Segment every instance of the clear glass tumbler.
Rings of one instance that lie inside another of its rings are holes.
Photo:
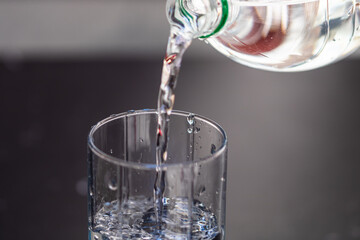
[[[155,110],[140,110],[114,115],[101,121],[91,129],[88,140],[88,216],[89,238],[94,240],[139,239],[225,239],[226,172],[227,152],[227,140],[225,132],[217,123],[200,116],[178,111],[173,111],[170,123],[170,137],[168,153],[168,160],[160,166],[156,166],[156,146],[157,114]],[[154,188],[156,175],[160,173],[163,178],[163,186],[162,211],[155,211],[157,200],[154,196]]]

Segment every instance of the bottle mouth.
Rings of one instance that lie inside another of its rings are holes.
[[[199,37],[199,38],[203,39],[208,38],[214,35],[220,31],[224,26],[227,20],[228,16],[229,9],[228,8],[228,4],[227,0],[219,0],[221,1],[222,9],[222,15],[219,23],[213,32],[207,35],[206,35]]]
[[[216,27],[211,33],[199,37],[197,38],[204,39],[208,38],[219,32],[224,26],[228,18],[229,10],[228,1],[226,0],[218,0],[218,4],[221,4],[221,17]],[[194,17],[186,8],[184,2],[185,0],[177,0],[178,2],[179,9],[181,14],[190,21],[194,21]]]

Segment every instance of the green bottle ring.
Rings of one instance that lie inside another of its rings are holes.
[[[203,39],[208,38],[219,32],[224,26],[227,20],[228,16],[228,12],[229,12],[228,8],[228,4],[227,0],[221,0],[222,8],[222,16],[219,24],[213,32],[207,35],[199,37],[199,38]]]
[[[183,2],[183,0],[177,0],[179,4],[180,8],[180,12],[188,19],[194,20],[193,19],[193,18],[191,14],[185,9]]]
[[[228,4],[227,0],[221,0],[222,8],[222,15],[219,24],[213,32],[207,35],[199,37],[199,38],[203,39],[208,38],[219,32],[224,26],[227,20],[228,16],[228,12],[229,12],[228,8]],[[193,20],[193,18],[191,14],[186,10],[183,4],[183,0],[178,0],[180,6],[180,10],[183,15],[187,18]]]

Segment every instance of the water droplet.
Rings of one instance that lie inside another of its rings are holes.
[[[109,189],[113,191],[116,191],[118,187],[117,184],[117,182],[115,178],[110,178],[108,184]]]
[[[144,142],[144,141],[141,137],[139,140],[141,143]]]
[[[138,189],[135,188],[134,191],[136,194],[138,191]]]
[[[219,193],[218,191],[215,192],[217,196]]]
[[[221,181],[224,182],[225,180],[224,176],[223,178],[222,176]]]
[[[96,235],[94,235],[94,239],[97,240],[99,240],[99,237]]]
[[[200,132],[200,128],[199,127],[195,127],[195,129],[194,133],[196,133]]]
[[[188,123],[189,125],[193,125],[194,124],[194,120],[195,116],[193,113],[190,113],[187,118]]]
[[[201,185],[203,186],[200,186],[199,191],[199,197],[200,195],[201,197],[202,193],[203,195],[206,190],[205,186]]]
[[[143,157],[143,153],[140,153],[140,155],[138,159],[137,160],[138,163],[141,163]]]
[[[192,128],[188,128],[187,131],[190,135],[193,131],[193,129]]]
[[[214,154],[216,150],[216,147],[213,143],[211,146],[211,154]]]
[[[110,153],[113,154],[113,149],[110,149]]]

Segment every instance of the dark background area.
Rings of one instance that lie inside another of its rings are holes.
[[[360,83],[358,74],[359,60],[346,60],[315,71],[291,74],[273,73],[250,69],[232,62],[222,57],[221,61],[191,58],[185,58],[176,93],[175,108],[193,112],[206,116],[220,123],[227,132],[229,140],[227,214],[227,239],[262,240],[274,239],[281,240],[360,240]],[[7,61],[0,62],[0,107],[1,111],[0,174],[0,239],[87,239],[86,194],[86,138],[91,126],[108,115],[134,109],[155,108],[161,72],[161,58],[146,59],[96,58],[92,59],[82,59]]]

